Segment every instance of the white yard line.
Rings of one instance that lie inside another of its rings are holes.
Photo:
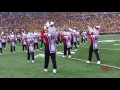
[[[100,40],[102,41],[97,41],[103,43],[114,42],[119,42],[120,40]]]
[[[117,69],[120,69],[120,67],[110,65],[104,64],[99,64],[102,66],[106,66]],[[80,59],[74,58],[70,58],[68,59],[73,59],[74,60],[86,62],[87,60]],[[97,64],[96,62],[92,62],[90,63]],[[62,55],[58,55],[56,56],[60,56]],[[67,56],[67,58],[68,58],[68,57]]]
[[[120,49],[116,49],[104,48],[98,48],[100,49],[111,50],[120,50]],[[90,47],[79,46],[84,48],[88,48]]]
[[[101,49],[110,50],[114,50],[119,51],[120,49],[116,49],[104,48],[98,48]]]
[[[113,45],[117,46],[115,45],[120,45],[120,44],[113,44]]]

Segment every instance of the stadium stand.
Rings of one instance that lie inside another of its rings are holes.
[[[32,31],[37,30],[38,32],[42,29],[45,22],[48,21],[54,21],[56,25],[57,28],[69,28],[69,27],[73,28],[74,26],[79,28],[80,31],[87,30],[87,26],[94,27],[97,25],[99,25],[101,26],[101,30],[100,33],[103,34],[116,34],[120,33],[120,21],[119,23],[120,16],[120,12],[0,12],[0,25],[1,29],[2,29],[7,32],[13,30],[11,31],[16,31],[16,32],[22,29],[24,29],[28,31]]]

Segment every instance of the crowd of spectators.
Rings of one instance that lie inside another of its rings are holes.
[[[0,12],[0,28],[1,28],[5,31],[9,31],[11,30],[16,31],[20,31],[18,30],[24,29],[28,31],[34,31],[34,30],[38,31],[42,30],[43,27],[45,22],[48,21],[54,21],[57,28],[69,28],[78,27],[78,28],[80,31],[87,30],[87,28],[88,26],[93,27],[97,26],[95,25],[100,25],[101,27],[101,31],[99,32],[103,33],[120,32],[120,12]]]

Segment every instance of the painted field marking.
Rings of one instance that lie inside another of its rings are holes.
[[[44,58],[45,58],[45,55],[43,54],[39,54],[34,57],[36,58],[41,58],[39,57]]]
[[[120,67],[115,66],[111,65],[103,64],[99,64],[102,66],[106,66],[117,69],[120,69]],[[69,58],[70,59],[80,61],[86,62],[87,60],[80,59],[74,58]],[[97,64],[96,62],[92,62],[90,63]],[[60,56],[62,55],[58,55],[56,56]],[[67,58],[69,57],[65,57]]]
[[[60,55],[58,54],[62,55],[65,54],[63,52],[65,51],[60,51],[56,53],[56,54]],[[71,54],[75,54],[75,52],[71,51]]]
[[[112,44],[116,46],[119,45],[120,45],[120,44]]]
[[[45,58],[45,55],[43,54],[39,54],[35,55],[35,58]],[[59,51],[61,52],[58,52],[55,54],[59,55],[63,55],[64,54],[63,51]],[[71,52],[71,54],[75,54],[75,52]]]
[[[116,49],[104,48],[98,48],[100,49],[111,50],[117,50],[115,51],[119,50],[120,50],[120,49]],[[88,48],[90,47],[79,46],[84,48]]]
[[[97,42],[105,43],[110,42],[115,42],[120,41],[120,40],[102,40]]]

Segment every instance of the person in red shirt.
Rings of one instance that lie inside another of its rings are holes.
[[[44,71],[47,72],[48,71],[49,57],[50,56],[51,56],[53,67],[53,72],[55,75],[57,66],[56,63],[56,38],[57,38],[55,34],[51,32],[54,32],[54,29],[51,27],[55,27],[53,25],[55,24],[51,23],[49,27],[49,24],[46,29],[46,32],[45,33],[41,33],[40,37],[44,40],[45,46],[45,58]]]
[[[98,48],[98,36],[99,32],[98,34],[99,31],[97,31],[101,28],[97,26],[96,25],[96,29],[89,34],[88,35],[89,40],[90,38],[90,43],[89,52],[88,61],[85,63],[90,63],[92,58],[92,56],[93,50],[95,54],[97,59],[97,64],[100,64],[100,60]]]

